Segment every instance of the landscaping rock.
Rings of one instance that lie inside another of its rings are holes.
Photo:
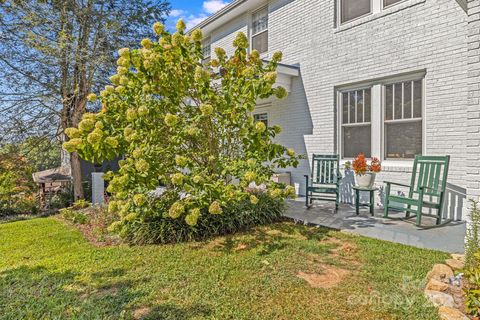
[[[452,308],[444,306],[441,306],[438,311],[439,316],[441,320],[468,320],[469,318],[461,312],[459,310]]]
[[[464,262],[465,262],[465,255],[463,254],[451,254],[452,259],[458,260]]]
[[[450,295],[442,292],[429,290],[425,290],[425,294],[427,298],[431,301],[433,305],[437,307],[444,306],[448,307],[453,308],[455,307],[455,303],[453,297]]]
[[[464,262],[460,260],[455,259],[451,258],[453,259],[448,259],[446,260],[446,264],[452,269],[456,271],[458,270],[462,270],[464,267]]]
[[[443,264],[435,264],[432,269],[427,275],[427,280],[434,279],[448,283],[450,277],[453,277],[453,272],[451,268],[447,265]]]
[[[432,278],[432,280],[431,278],[427,284],[426,289],[426,290],[435,291],[445,291],[448,289],[449,285],[443,282]]]

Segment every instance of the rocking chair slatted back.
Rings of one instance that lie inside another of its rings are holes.
[[[420,192],[420,188],[424,187],[424,195],[438,197],[445,191],[450,157],[448,156],[416,156],[414,163],[413,171],[412,175],[410,196],[411,198],[413,192]]]
[[[336,184],[339,174],[339,159],[338,155],[316,155],[314,154],[312,158],[312,183],[317,184]]]

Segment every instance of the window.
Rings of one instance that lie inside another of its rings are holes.
[[[211,55],[211,40],[209,36],[208,38],[204,39],[202,43],[202,47],[203,61],[204,63],[208,63],[210,61]]]
[[[383,7],[386,7],[402,1],[404,0],[383,0]]]
[[[341,0],[341,22],[344,23],[367,14],[371,12],[371,0]]]
[[[364,153],[367,157],[371,157],[371,91],[370,87],[365,89],[361,89],[342,92],[341,94],[342,126],[342,142],[343,150],[342,154],[344,158],[352,158],[356,156],[360,153]]]
[[[259,122],[257,121],[263,122],[268,128],[268,114],[266,113],[258,113],[253,115],[254,119],[255,122]]]
[[[423,89],[422,80],[399,82],[385,85],[385,99],[384,103],[385,109],[385,130],[385,159],[410,159],[422,153],[422,119],[423,97]]]
[[[348,22],[369,14],[381,12],[382,10],[386,8],[394,5],[405,0],[337,0],[338,8],[337,16],[341,24]]]
[[[252,35],[251,39],[252,49],[256,50],[260,53],[268,52],[268,9],[269,8],[265,7],[253,13],[252,18]]]

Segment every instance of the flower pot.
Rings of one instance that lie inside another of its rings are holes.
[[[364,188],[369,188],[373,187],[375,180],[376,174],[373,172],[368,172],[364,174],[356,174],[356,182],[357,186]]]

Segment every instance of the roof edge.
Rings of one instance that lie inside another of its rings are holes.
[[[214,14],[208,17],[204,20],[189,30],[188,30],[187,34],[194,30],[197,29],[201,29],[217,19],[233,10],[238,6],[248,1],[249,0],[235,0],[218,11]]]

